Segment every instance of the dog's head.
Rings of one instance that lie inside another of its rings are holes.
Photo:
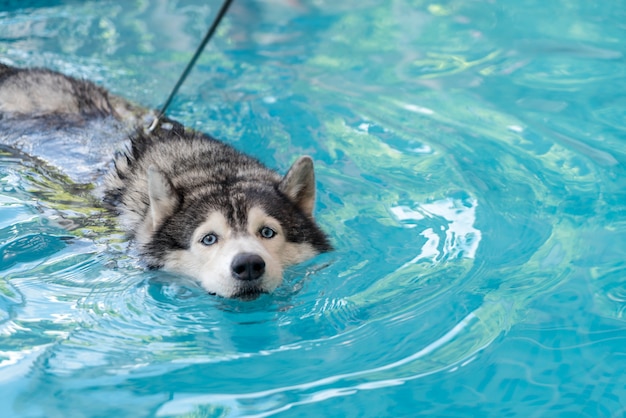
[[[263,293],[272,292],[282,281],[283,271],[286,266],[301,262],[331,248],[326,236],[313,221],[313,211],[315,196],[315,180],[312,160],[308,157],[301,157],[293,165],[285,176],[274,182],[247,176],[228,184],[213,185],[192,196],[182,196],[164,174],[153,167],[148,168],[149,210],[141,232],[135,236],[140,250],[151,264],[169,271],[184,274],[196,279],[206,291],[222,296],[252,299]]]

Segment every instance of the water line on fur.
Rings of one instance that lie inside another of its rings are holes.
[[[199,46],[196,50],[192,58],[179,78],[166,101],[158,113],[148,129],[148,132],[152,132],[158,125],[160,120],[165,114],[168,107],[181,86],[184,82],[208,42],[212,37],[216,29],[224,16],[227,12],[233,0],[225,0]]]

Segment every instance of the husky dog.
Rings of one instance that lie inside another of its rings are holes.
[[[314,221],[315,179],[312,158],[301,156],[283,176],[225,144],[167,119],[150,133],[143,128],[152,113],[130,103],[87,81],[76,79],[44,69],[19,69],[0,64],[0,143],[48,161],[70,154],[71,147],[82,147],[95,161],[88,167],[95,182],[102,177],[103,203],[117,214],[122,227],[134,241],[140,257],[148,268],[161,269],[190,276],[198,281],[208,292],[227,297],[250,299],[272,291],[281,283],[284,268],[332,249],[328,239]],[[110,142],[123,148],[113,156],[113,165],[104,176],[105,164],[96,165],[104,148],[108,153],[111,144],[100,147],[92,129],[106,127],[106,134],[111,136]],[[73,167],[81,165],[75,161]]]

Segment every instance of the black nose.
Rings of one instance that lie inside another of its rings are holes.
[[[233,277],[239,280],[246,281],[255,280],[262,276],[265,270],[265,263],[262,257],[256,254],[248,253],[242,253],[235,256],[231,265],[231,269]]]

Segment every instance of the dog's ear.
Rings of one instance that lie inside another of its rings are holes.
[[[169,179],[160,171],[155,166],[150,166],[147,171],[148,190],[151,216],[154,230],[157,229],[165,218],[171,215],[179,204],[179,197]]]
[[[315,178],[313,162],[310,156],[302,156],[293,164],[280,183],[279,190],[283,193],[299,207],[307,216],[312,217],[315,200]]]

